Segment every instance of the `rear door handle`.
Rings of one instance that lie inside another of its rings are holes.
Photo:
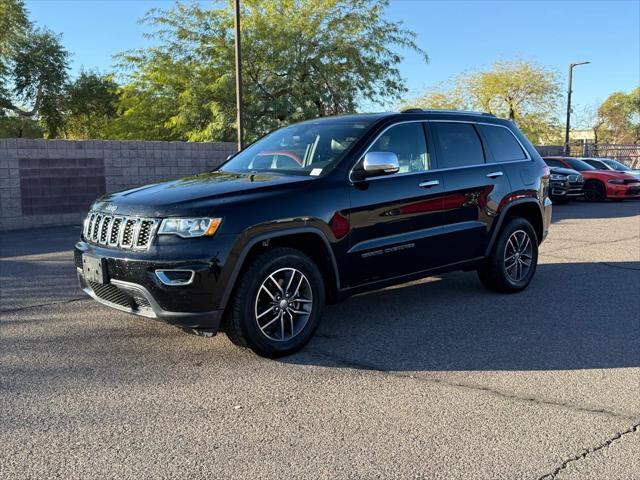
[[[495,172],[491,172],[486,175],[486,177],[491,178],[496,178],[504,175],[502,171],[497,171]]]
[[[419,183],[419,187],[424,188],[430,188],[434,186],[436,186],[440,184],[439,180],[430,180],[432,181],[427,181]]]

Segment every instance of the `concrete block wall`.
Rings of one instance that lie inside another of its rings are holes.
[[[76,141],[33,139],[0,139],[0,231],[45,226],[80,224],[92,201],[99,195],[159,181],[191,175],[212,169],[224,161],[228,155],[236,151],[236,144],[227,142],[194,143],[190,142],[124,141]]]

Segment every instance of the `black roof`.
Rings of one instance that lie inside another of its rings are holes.
[[[429,110],[423,109],[408,109],[401,112],[391,112],[369,113],[352,114],[323,117],[305,121],[308,122],[314,122],[339,121],[354,122],[361,121],[365,123],[373,123],[385,119],[389,120],[394,119],[403,119],[408,117],[420,119],[460,120],[477,121],[481,120],[488,123],[505,124],[511,121],[499,118],[491,114],[483,112],[476,112],[457,110],[439,110],[433,109]]]

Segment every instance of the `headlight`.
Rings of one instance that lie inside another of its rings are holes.
[[[550,179],[556,181],[565,181],[567,178],[567,176],[559,174],[551,174]]]
[[[621,179],[611,179],[607,182],[611,184],[616,184],[621,185],[625,183],[625,181]]]
[[[214,235],[221,223],[222,218],[166,218],[161,223],[158,234],[170,234],[179,236],[183,238],[191,238],[205,236],[210,236]]]

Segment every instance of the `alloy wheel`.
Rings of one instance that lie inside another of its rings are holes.
[[[287,341],[298,335],[308,323],[313,308],[313,296],[311,286],[307,278],[300,270],[293,268],[281,268],[268,275],[261,284],[255,302],[255,319],[260,330],[264,336],[273,341]]]
[[[533,254],[533,247],[531,239],[528,233],[523,230],[517,230],[512,233],[507,241],[504,256],[504,263],[507,276],[514,282],[520,282],[527,276],[532,266]]]
[[[604,196],[600,186],[592,183],[585,186],[584,189],[584,196],[587,201],[595,202],[603,200]]]

